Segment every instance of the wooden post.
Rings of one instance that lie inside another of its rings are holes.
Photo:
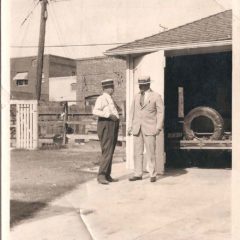
[[[63,144],[65,145],[67,141],[67,138],[66,138],[68,123],[67,125],[68,117],[68,102],[65,102],[64,105],[64,111],[63,126],[63,132],[64,130],[63,135]]]
[[[46,25],[47,17],[47,6],[48,0],[38,0],[42,2],[41,3],[42,8],[41,9],[41,21],[40,25],[39,42],[38,49],[37,68],[37,73],[36,80],[37,78],[36,87],[36,96],[37,100],[40,100],[41,94],[42,73],[43,69],[44,48],[45,40]]]

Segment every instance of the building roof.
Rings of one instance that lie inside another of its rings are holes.
[[[75,61],[75,59],[61,56],[57,55],[49,54],[44,54],[44,57],[52,57],[57,58],[70,60]],[[32,56],[34,55],[30,56],[25,56],[17,57],[13,57],[9,58],[12,60],[23,59],[29,59],[36,58],[37,60],[37,55]]]
[[[92,60],[98,60],[105,59],[108,57],[106,56],[96,56],[94,57],[90,57],[82,58],[78,58],[75,60],[79,61]]]
[[[106,55],[121,55],[134,53],[141,52],[151,52],[151,49],[155,48],[155,50],[158,48],[166,49],[170,46],[193,44],[215,42],[227,41],[231,41],[232,37],[232,10],[228,10],[207,17],[163,32],[141,39],[126,44],[115,48],[110,49],[105,52]]]

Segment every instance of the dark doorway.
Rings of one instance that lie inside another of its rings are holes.
[[[182,153],[187,152],[177,148],[176,142],[184,139],[183,128],[183,123],[184,117],[193,109],[200,106],[206,106],[215,109],[222,117],[224,121],[224,132],[231,132],[232,104],[232,52],[222,52],[220,53],[215,53],[192,55],[168,57],[166,58],[165,81],[165,124],[166,140],[165,138],[168,165],[174,165],[174,161],[171,156],[174,149],[181,152],[181,158],[185,157]],[[211,132],[213,128],[211,121],[202,117],[201,117],[192,121],[192,127],[198,131],[202,131]],[[215,156],[225,158],[229,161],[229,157],[225,157],[227,154],[210,154],[209,150],[203,151],[205,152],[190,150],[188,152],[192,152],[200,158],[208,159],[207,155],[212,155],[211,159]],[[187,160],[182,160],[185,162],[189,162],[189,156]],[[214,161],[209,159],[208,161]]]

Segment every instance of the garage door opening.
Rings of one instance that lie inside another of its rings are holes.
[[[231,134],[232,128],[231,124],[232,114],[232,52],[221,52],[219,53],[213,53],[193,55],[166,57],[165,80],[165,122],[167,162],[171,161],[169,157],[173,151],[184,152],[189,151],[207,156],[214,152],[218,153],[231,151]],[[207,155],[202,153],[207,151]]]

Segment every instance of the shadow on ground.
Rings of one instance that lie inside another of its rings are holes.
[[[177,177],[187,173],[188,171],[184,169],[178,168],[174,169],[176,168],[167,168],[164,175],[161,177]]]
[[[47,204],[47,202],[25,202],[21,201],[11,200],[10,204],[11,208],[10,226],[12,227],[23,220],[33,218],[37,213],[38,215],[37,220],[47,218],[54,216],[60,215],[77,210],[72,207],[65,207],[56,205],[52,206]]]
[[[20,221],[27,218],[33,217],[36,212],[47,206],[47,204],[43,202],[26,202],[14,200],[11,200],[10,203],[10,226],[12,227]]]
[[[48,187],[41,188],[42,196],[48,195],[47,198],[34,201],[30,201],[16,200],[14,199],[10,200],[10,228],[14,227],[19,224],[24,220],[33,219],[37,214],[37,219],[45,217],[55,216],[67,212],[74,210],[72,209],[66,208],[53,206],[49,205],[50,202],[59,197],[69,192],[74,190],[78,185],[88,181],[95,178],[95,174],[85,173],[85,176],[79,181],[70,183],[65,186],[57,186],[51,189]],[[36,186],[36,191],[40,190]],[[36,199],[33,194],[32,199]]]
[[[70,149],[65,150],[27,151],[24,150],[20,151],[16,150],[11,152],[11,181],[10,226],[13,227],[25,220],[41,215],[43,210],[45,215],[50,214],[55,215],[63,211],[69,211],[69,209],[54,209],[49,203],[55,199],[75,189],[78,185],[90,180],[90,179],[95,178],[96,174],[94,173],[86,173],[81,171],[84,167],[93,167],[93,159],[98,158],[98,152],[84,152],[74,151]],[[48,209],[49,213],[44,210]]]
[[[204,150],[193,150],[189,151],[169,151],[167,154],[167,160],[166,167],[169,168],[179,168],[196,167],[200,168],[219,169],[231,169],[232,165],[231,156],[231,152],[224,151]]]

